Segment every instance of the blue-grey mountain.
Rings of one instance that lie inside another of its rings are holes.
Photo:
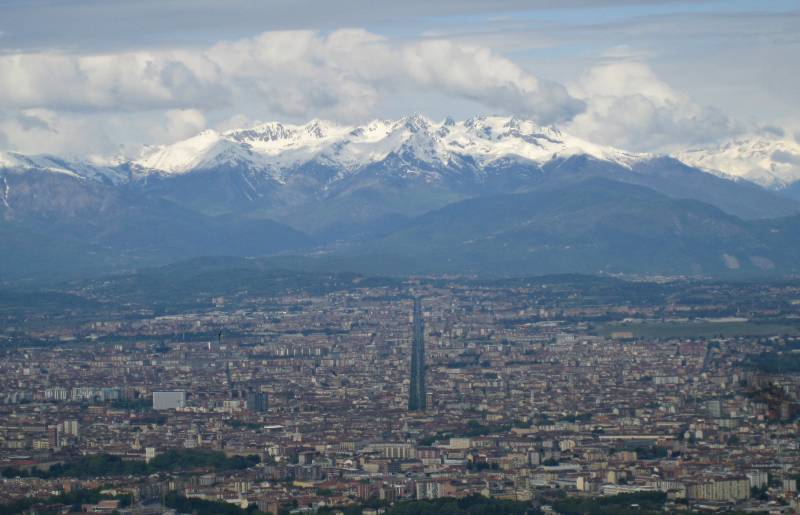
[[[0,276],[7,279],[64,277],[132,269],[200,256],[313,255],[343,268],[368,268],[369,255],[385,254],[378,264],[396,263],[399,271],[510,273],[585,271],[718,274],[791,273],[795,265],[783,257],[797,251],[794,227],[800,204],[785,193],[793,184],[778,189],[688,165],[676,158],[632,153],[597,145],[520,118],[486,117],[435,123],[420,116],[378,121],[354,128],[318,121],[298,126],[270,123],[222,133],[208,131],[176,144],[146,149],[136,159],[109,159],[102,162],[5,153],[0,155],[0,236],[12,244],[0,258]]]

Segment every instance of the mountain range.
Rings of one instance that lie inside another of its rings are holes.
[[[693,149],[678,153],[676,157],[687,164],[724,177],[747,180],[773,190],[783,190],[798,200],[800,189],[800,143],[794,140],[760,137],[762,138],[740,139],[726,142],[710,149]]]
[[[788,141],[750,140],[668,156],[627,152],[590,142],[516,117],[475,117],[467,120],[434,122],[420,115],[352,127],[316,120],[304,125],[269,123],[223,132],[207,131],[175,144],[148,148],[134,159],[83,160],[0,152],[0,238],[6,243],[0,259],[0,278],[8,280],[50,280],[123,271],[210,255],[246,256],[303,255],[302,259],[275,258],[275,263],[402,273],[448,273],[531,274],[560,272],[725,275],[796,273],[800,206],[800,146]]]

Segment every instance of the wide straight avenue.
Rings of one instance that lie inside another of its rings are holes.
[[[424,411],[427,405],[425,379],[425,354],[424,331],[424,322],[420,298],[415,298],[413,308],[413,326],[411,360],[411,383],[409,397],[409,411]]]

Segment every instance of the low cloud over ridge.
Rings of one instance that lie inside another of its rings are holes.
[[[218,107],[242,97],[267,103],[277,115],[306,116],[326,112],[341,116],[351,113],[361,115],[374,105],[379,90],[404,87],[430,89],[475,100],[491,108],[518,112],[544,123],[556,123],[570,118],[581,109],[581,102],[571,97],[562,85],[542,80],[486,48],[461,45],[442,40],[396,44],[364,30],[344,29],[325,35],[311,31],[284,31],[268,32],[252,38],[220,43],[206,49],[129,52],[108,55],[14,54],[0,56],[0,102],[6,106],[24,109],[41,108],[72,111],[91,110],[132,110]]]
[[[121,52],[101,55],[80,55],[65,53],[19,53],[0,56],[0,127],[3,145],[26,152],[114,152],[121,142],[160,143],[184,138],[208,126],[228,126],[231,120],[327,118],[344,122],[359,122],[378,116],[394,96],[436,96],[472,105],[479,111],[524,116],[544,125],[558,125],[596,142],[634,150],[655,150],[677,145],[694,145],[736,133],[736,124],[719,111],[698,105],[659,79],[644,63],[623,61],[595,65],[570,87],[538,76],[487,47],[439,39],[392,40],[362,29],[341,29],[328,33],[306,30],[272,31],[248,38],[220,42],[208,47]],[[32,119],[43,120],[39,125],[25,122]]]

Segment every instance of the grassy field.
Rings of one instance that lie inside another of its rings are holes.
[[[760,321],[728,322],[686,321],[684,322],[659,322],[598,324],[595,329],[599,335],[608,336],[615,332],[631,332],[635,337],[652,338],[682,338],[722,336],[726,337],[741,336],[771,336],[787,334],[794,335],[800,334],[800,323],[792,323],[792,321]]]

